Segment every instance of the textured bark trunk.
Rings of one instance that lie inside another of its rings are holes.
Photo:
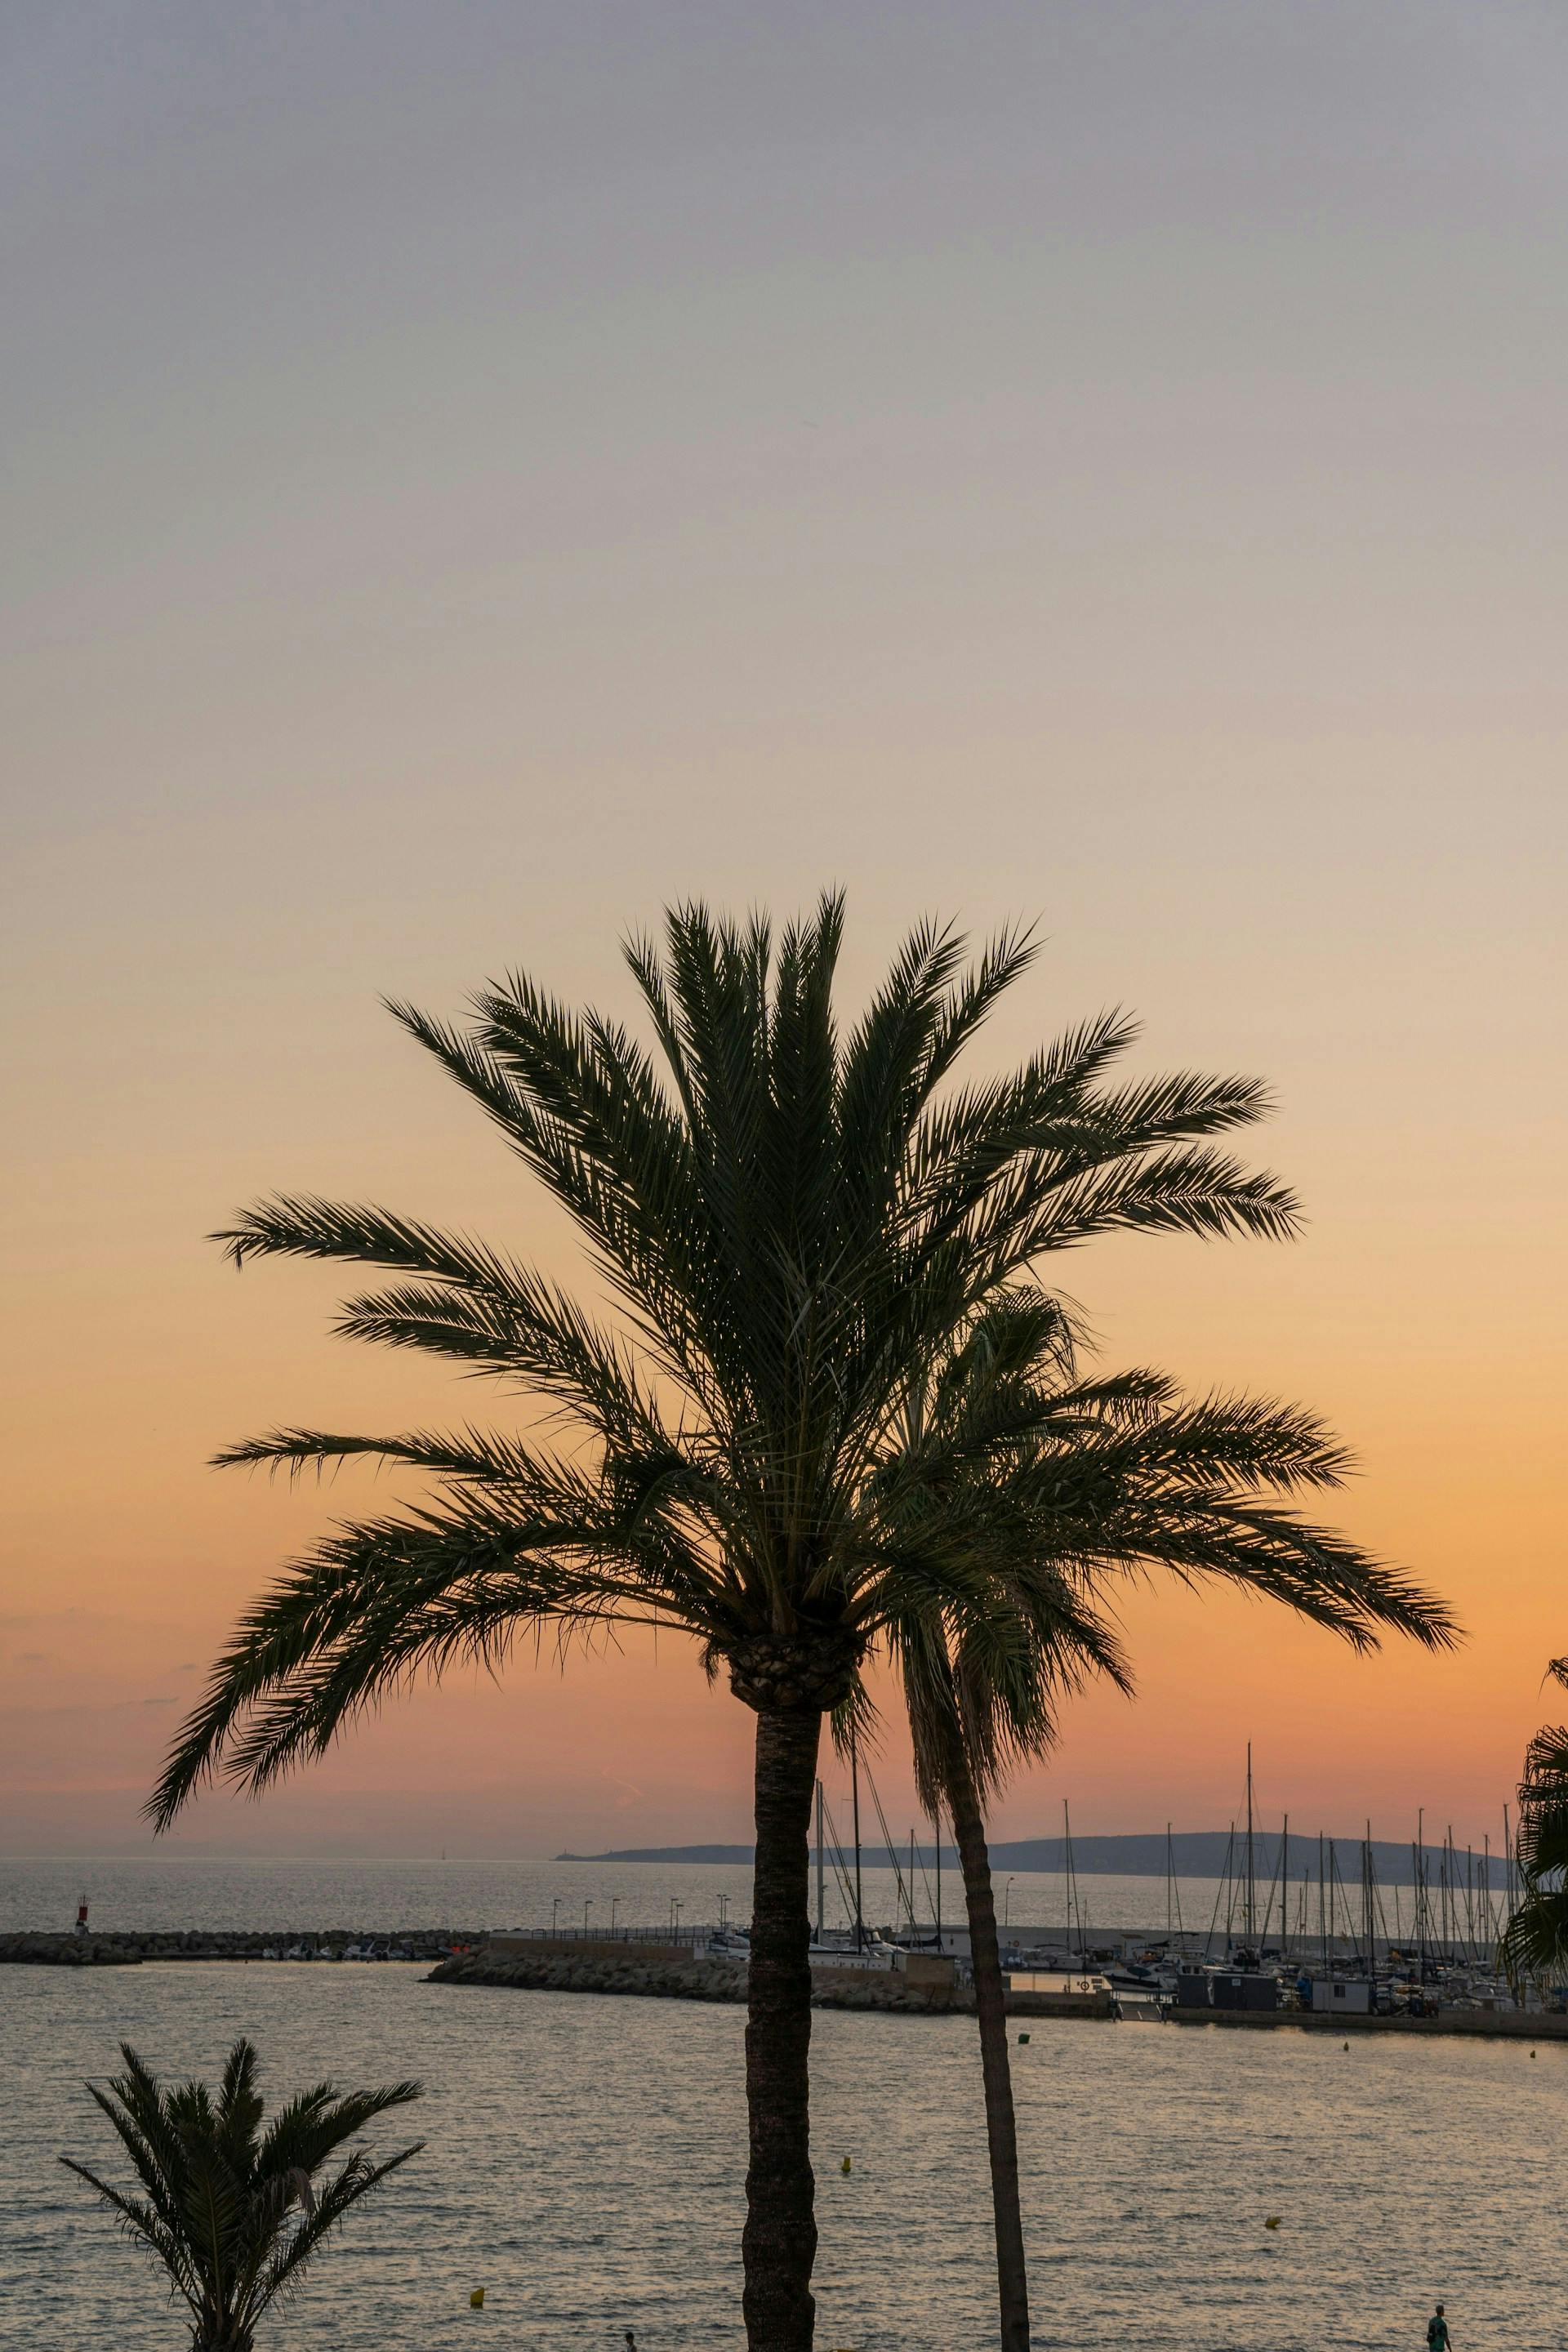
[[[972,1949],[995,2229],[1002,2352],[1029,2352],[1029,2319],[1014,2105],[1011,2085],[1005,2005],[988,1851],[983,1815],[963,1748],[955,1748],[948,1757],[948,1793],[963,1878]]]
[[[743,2308],[750,2352],[811,2352],[815,2314],[811,2283],[816,2242],[809,2142],[809,2047],[811,2028],[809,1944],[809,1825],[822,1717],[818,1708],[763,1707],[758,1709],[755,1759],[755,1851],[746,2055],[750,2147],[743,2251]]]

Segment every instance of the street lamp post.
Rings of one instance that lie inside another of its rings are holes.
[[[592,1906],[591,1899],[585,1897],[584,1905],[584,1940],[588,1940],[589,1927],[589,1915]]]
[[[618,1906],[618,1898],[612,1898],[611,1910],[612,1914],[611,1926],[611,1934],[613,1938],[616,1931],[616,1912]]]
[[[558,1929],[558,1916],[561,1898],[557,1897],[552,1900],[552,1939],[556,1937]]]
[[[1004,1923],[1005,1927],[1009,1924],[1010,1916],[1010,1892],[1014,1880],[1010,1875],[1005,1884]]]

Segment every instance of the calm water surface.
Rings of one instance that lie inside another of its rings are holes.
[[[585,1903],[591,1927],[632,1924],[668,1924],[673,1901],[688,1924],[716,1921],[724,1897],[732,1921],[750,1918],[752,1874],[748,1865],[559,1863],[526,1861],[304,1861],[226,1860],[161,1853],[148,1858],[0,1860],[0,1928],[68,1928],[83,1893],[90,1899],[92,1925],[101,1928],[279,1929],[316,1933],[339,1927],[379,1931],[395,1927],[471,1929],[582,1924]],[[1163,1928],[1168,1894],[1163,1880],[1094,1874],[1080,1880],[1080,1904],[1087,1928]],[[997,1880],[998,1909],[1017,1924],[1066,1927],[1068,1890],[1059,1874],[1001,1873]],[[902,1916],[894,1874],[867,1864],[863,1871],[863,1914],[873,1924]],[[1182,1919],[1189,1928],[1207,1928],[1221,1891],[1215,1881],[1182,1880],[1175,1892]],[[825,1883],[827,1924],[841,1924],[848,1915],[831,1873]],[[952,1922],[962,1900],[956,1874],[943,1869],[943,1916]],[[928,1872],[916,1885],[917,1916],[929,1921],[937,1890]],[[1226,1910],[1221,1901],[1216,1926],[1223,1939]]]
[[[429,2088],[416,2124],[432,2144],[352,2225],[265,2341],[279,2352],[436,2352],[447,2346],[618,2351],[628,2325],[647,2352],[739,2351],[737,2242],[744,2145],[739,2011],[664,2001],[430,1987],[417,1969],[168,1964],[122,1971],[0,1971],[0,2338],[8,2352],[178,2347],[184,2329],[56,2155],[113,2160],[80,2078],[110,2072],[117,2040],[128,2037],[161,2069],[214,2071],[235,2032],[255,2036],[277,2090],[332,2070],[349,2083],[418,2074]],[[1435,2041],[1416,2047],[1232,2031],[1036,2021],[1015,2059],[1039,2344],[1069,2352],[1303,2352],[1303,2347],[1419,2347],[1432,2298],[1447,2299],[1459,2352],[1559,2352],[1568,2337],[1563,2184],[1568,2050]],[[813,2049],[821,2240],[818,2345],[866,2352],[943,2352],[994,2343],[982,2128],[973,2022],[819,2013]]]

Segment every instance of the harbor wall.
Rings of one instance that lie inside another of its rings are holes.
[[[136,1965],[144,1962],[192,1960],[261,1961],[268,1949],[278,1955],[300,1944],[322,1958],[339,1958],[351,1946],[396,1947],[400,1958],[425,1962],[438,1959],[456,1945],[477,1944],[483,1939],[480,1930],[349,1930],[306,1931],[296,1928],[267,1931],[92,1931],[81,1937],[71,1932],[11,1931],[0,1935],[0,1964],[80,1966]]]
[[[747,1971],[742,1962],[693,1958],[631,1958],[619,1950],[521,1952],[513,1939],[501,1937],[479,1951],[445,1958],[429,1974],[430,1983],[680,1999],[741,2004],[746,2000]],[[973,1993],[949,1981],[911,1981],[902,1970],[874,1971],[814,1965],[811,1974],[815,2007],[927,2014],[973,2009]]]
[[[698,1957],[691,1938],[677,1941],[654,1937],[611,1940],[605,1938],[498,1934],[482,1939],[482,1949],[489,1958],[528,1961],[539,1958],[599,1959],[609,1955],[616,1963],[684,1966]]]

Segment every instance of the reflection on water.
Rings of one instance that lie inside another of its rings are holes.
[[[739,2351],[737,2248],[744,2154],[740,2011],[700,2004],[426,1986],[419,1969],[174,1964],[128,1969],[3,1971],[4,2132],[0,2136],[0,2333],[8,2352],[60,2352],[90,2344],[139,2352],[178,2344],[184,2328],[54,2156],[107,2157],[106,2130],[79,2084],[110,2071],[122,2035],[165,2070],[214,2070],[237,2031],[254,2034],[279,2089],[331,2068],[353,2083],[419,2074],[430,2094],[413,2123],[433,2144],[352,2228],[267,2340],[280,2352],[422,2352],[460,2343],[533,2352],[619,2352],[628,2325],[647,2352]],[[1568,2049],[1431,2041],[1415,2045],[1247,2032],[1037,2021],[1014,2055],[1041,2352],[1292,2352],[1419,2345],[1433,2298],[1445,2296],[1462,2352],[1561,2352],[1563,2235],[1561,2164]],[[972,2021],[823,2013],[814,2028],[814,2096],[822,2234],[819,2345],[868,2352],[952,2352],[994,2341],[979,2084]]]

